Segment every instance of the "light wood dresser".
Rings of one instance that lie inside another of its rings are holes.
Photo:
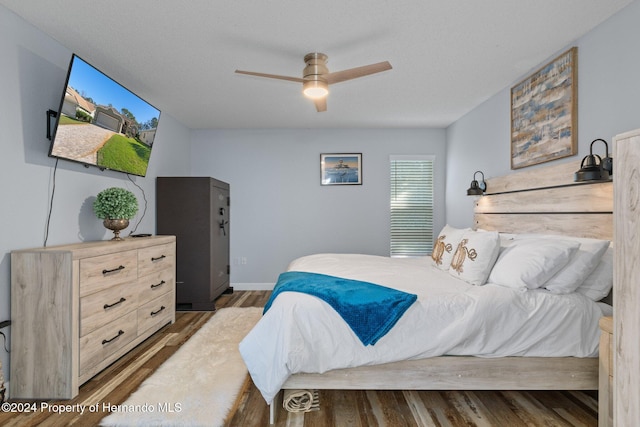
[[[637,282],[640,275],[640,207],[640,129],[615,136],[613,145],[614,177],[615,246],[613,298],[614,316],[614,393],[613,416],[616,426],[640,426],[640,287]]]
[[[614,343],[613,336],[613,318],[610,316],[600,318],[599,324],[601,330],[599,350],[599,384],[598,425],[601,427],[613,427],[613,347]]]
[[[70,399],[77,395],[79,386],[139,344],[166,324],[175,322],[175,236],[153,236],[138,238],[128,238],[121,241],[100,241],[15,251],[11,252],[11,308],[12,332],[10,378],[10,398],[15,399]]]

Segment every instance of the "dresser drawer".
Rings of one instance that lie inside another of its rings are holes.
[[[167,244],[159,245],[138,249],[138,276],[144,276],[165,269],[170,269],[175,272],[175,244],[171,243]]]
[[[123,283],[80,298],[80,336],[83,336],[123,316],[128,313],[137,309],[138,305],[138,300],[139,288],[131,283]]]
[[[137,337],[137,315],[136,311],[132,311],[124,316],[80,338],[80,376],[112,354],[116,352],[132,341]]]
[[[81,259],[80,262],[80,296],[82,297],[103,289],[106,287],[128,282],[133,283],[137,280],[138,274],[138,259],[136,250],[131,250],[122,252]],[[113,243],[117,246],[117,241]]]
[[[175,315],[175,296],[174,292],[169,292],[141,306],[138,310],[138,333],[139,335],[151,328],[168,322],[173,320]]]
[[[158,272],[139,278],[137,288],[139,293],[138,298],[139,305],[142,305],[174,289],[175,285],[175,278],[174,271],[170,269],[165,269]]]

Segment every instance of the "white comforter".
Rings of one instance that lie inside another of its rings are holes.
[[[278,296],[269,310],[240,344],[240,351],[254,382],[267,403],[271,402],[289,376],[298,372],[319,373],[334,369],[445,355],[473,355],[483,357],[524,356],[557,357],[597,357],[599,334],[598,321],[601,316],[610,314],[610,306],[592,301],[580,294],[554,295],[542,290],[522,291],[490,284],[479,286],[470,285],[433,266],[430,258],[404,259],[352,254],[320,254],[300,258],[290,263],[289,270],[313,272],[372,282],[418,295],[418,299],[405,313],[390,332],[372,346],[364,346],[345,322],[328,304],[316,297],[294,292],[285,292]]]

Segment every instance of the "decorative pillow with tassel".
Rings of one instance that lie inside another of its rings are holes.
[[[494,231],[488,231],[478,232],[469,230],[465,232],[456,248],[450,264],[449,273],[454,276],[474,285],[484,285],[498,256],[500,249],[500,240],[499,233]]]
[[[435,266],[445,271],[449,269],[452,260],[456,249],[462,238],[465,232],[470,231],[470,228],[463,229],[459,229],[452,227],[447,224],[443,228],[434,243],[434,247],[431,256],[435,264]]]

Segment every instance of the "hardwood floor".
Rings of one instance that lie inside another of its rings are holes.
[[[531,391],[348,391],[321,390],[320,395],[320,410],[300,415],[281,411],[276,426],[318,427],[323,426],[479,426],[597,426],[597,392]],[[79,394],[74,400],[58,402],[28,402],[35,405],[36,411],[15,413],[0,412],[0,426],[95,426],[108,412],[108,406],[120,404],[159,366],[166,360],[214,314],[210,312],[178,312],[175,324],[166,327],[82,386]],[[227,426],[267,426],[269,409],[249,378],[229,416]],[[218,308],[233,306],[264,306],[269,295],[269,291],[235,292],[231,295],[223,295],[215,302]],[[53,409],[57,405],[69,405],[66,413],[58,414],[50,410],[40,410],[43,403]],[[84,405],[87,409],[94,403],[98,411],[81,414],[71,405]]]

